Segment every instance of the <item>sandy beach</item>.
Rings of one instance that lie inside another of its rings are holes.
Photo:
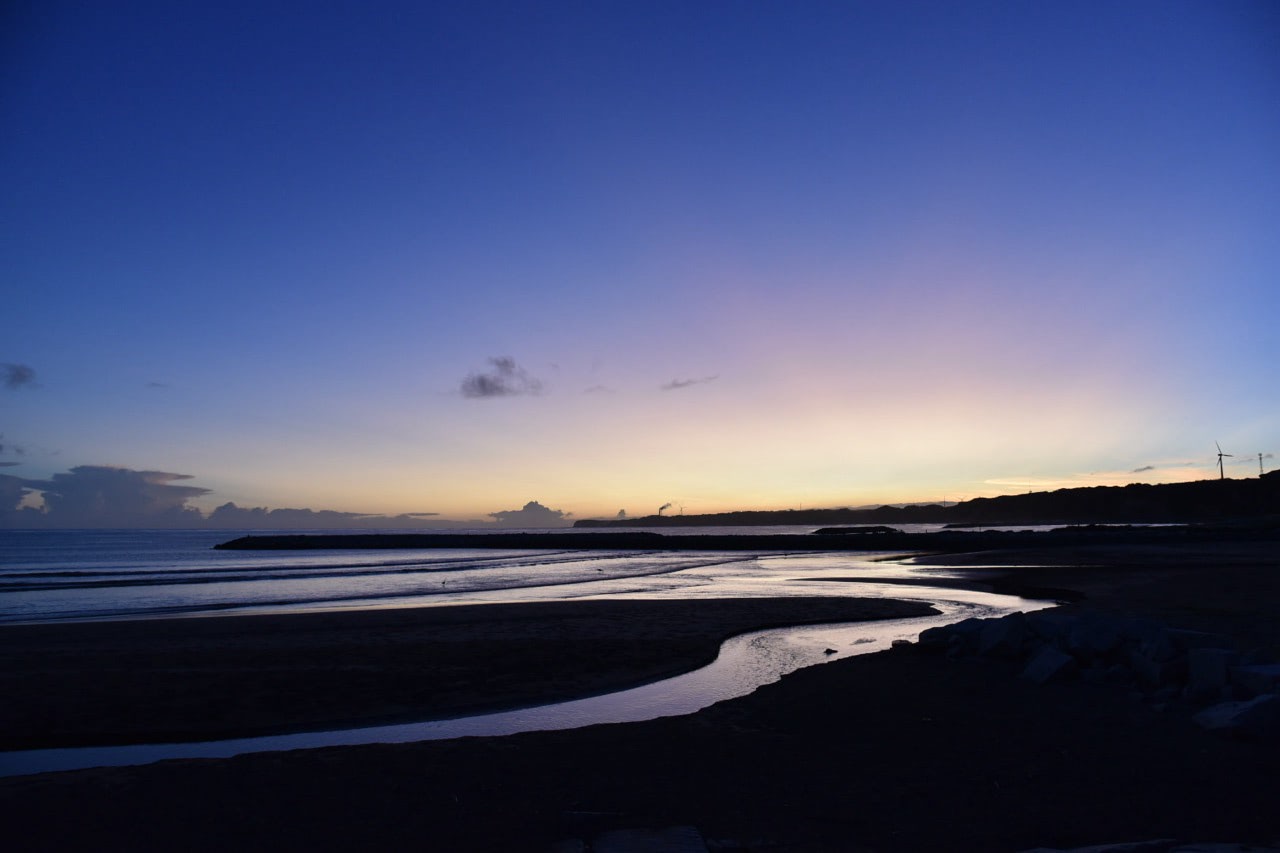
[[[567,731],[392,746],[346,747],[0,780],[0,811],[17,849],[307,849],[548,850],[556,841],[593,838],[612,828],[695,827],[713,849],[789,851],[1008,851],[1161,838],[1269,843],[1280,839],[1273,806],[1280,748],[1201,730],[1177,702],[1156,706],[1120,684],[1031,684],[1007,665],[895,650],[803,670],[745,697],[685,717]],[[116,742],[164,730],[181,737],[204,737],[210,730],[255,731],[324,720],[384,719],[421,711],[424,698],[387,691],[428,658],[432,699],[446,713],[606,690],[698,665],[726,634],[774,623],[894,616],[895,602],[820,599],[799,601],[573,603],[419,611],[323,614],[289,617],[3,628],[4,713],[25,702],[2,726],[10,743]],[[1155,547],[1048,552],[993,552],[930,558],[975,568],[997,589],[1058,588],[1073,608],[1151,617],[1175,626],[1228,633],[1243,647],[1277,651],[1278,555],[1272,543],[1169,550]]]

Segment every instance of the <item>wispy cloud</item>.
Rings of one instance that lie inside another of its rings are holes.
[[[714,375],[700,378],[674,379],[669,382],[662,385],[661,390],[665,391],[678,390],[701,384],[709,383],[719,379],[718,375]]]
[[[595,385],[585,389],[583,393],[590,394],[613,394],[614,390],[613,389],[603,385]]]
[[[523,395],[536,395],[543,391],[543,383],[518,365],[512,357],[493,357],[488,360],[491,367],[489,371],[469,374],[461,383],[460,390],[464,398],[479,399]]]
[[[28,365],[15,363],[0,363],[0,381],[6,389],[15,390],[26,387],[37,387],[35,380],[36,374],[34,369]]]
[[[1132,470],[1131,473],[1142,473],[1156,470],[1155,465],[1146,465]]]

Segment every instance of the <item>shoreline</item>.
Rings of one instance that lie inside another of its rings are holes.
[[[794,673],[751,694],[685,717],[493,738],[311,750],[0,779],[0,811],[20,849],[101,850],[113,840],[130,849],[166,849],[179,837],[189,849],[348,849],[547,850],[556,840],[592,838],[609,828],[690,826],[725,850],[818,851],[1012,851],[1160,838],[1268,844],[1280,838],[1272,800],[1280,759],[1276,745],[1235,740],[1199,729],[1176,706],[1162,711],[1115,684],[1030,684],[1000,662],[961,661],[898,650],[842,660]],[[1068,609],[1092,609],[1160,620],[1181,628],[1224,631],[1248,648],[1273,646],[1280,599],[1280,557],[1273,543],[1234,544],[1178,549],[1155,546],[920,556],[914,562],[968,567],[977,582],[1005,589],[1053,587],[1076,594]],[[511,647],[521,646],[518,613],[493,626]],[[580,636],[560,648],[588,647],[582,659],[598,658]],[[625,634],[638,626],[623,620],[611,633]],[[694,630],[677,618],[670,629]]]

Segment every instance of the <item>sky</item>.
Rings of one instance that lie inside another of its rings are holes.
[[[1280,281],[1280,7],[1271,2],[791,2],[285,3],[43,2],[6,4],[0,31],[0,521],[20,507],[129,525],[159,513],[209,513],[223,504],[502,522],[532,503],[556,520],[653,514],[664,503],[687,513],[949,500],[1070,486],[1216,478],[1218,441],[1228,476],[1255,476],[1280,453]]]

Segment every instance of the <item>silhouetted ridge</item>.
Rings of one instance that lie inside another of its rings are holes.
[[[1214,523],[1252,521],[1280,516],[1280,471],[1273,471],[1256,478],[1200,481],[1174,484],[1083,487],[969,500],[951,506],[931,505],[884,506],[870,509],[838,509],[746,511],[696,515],[652,516],[640,518],[576,521],[575,528],[797,525],[884,525],[918,523],[940,523],[962,525]]]

